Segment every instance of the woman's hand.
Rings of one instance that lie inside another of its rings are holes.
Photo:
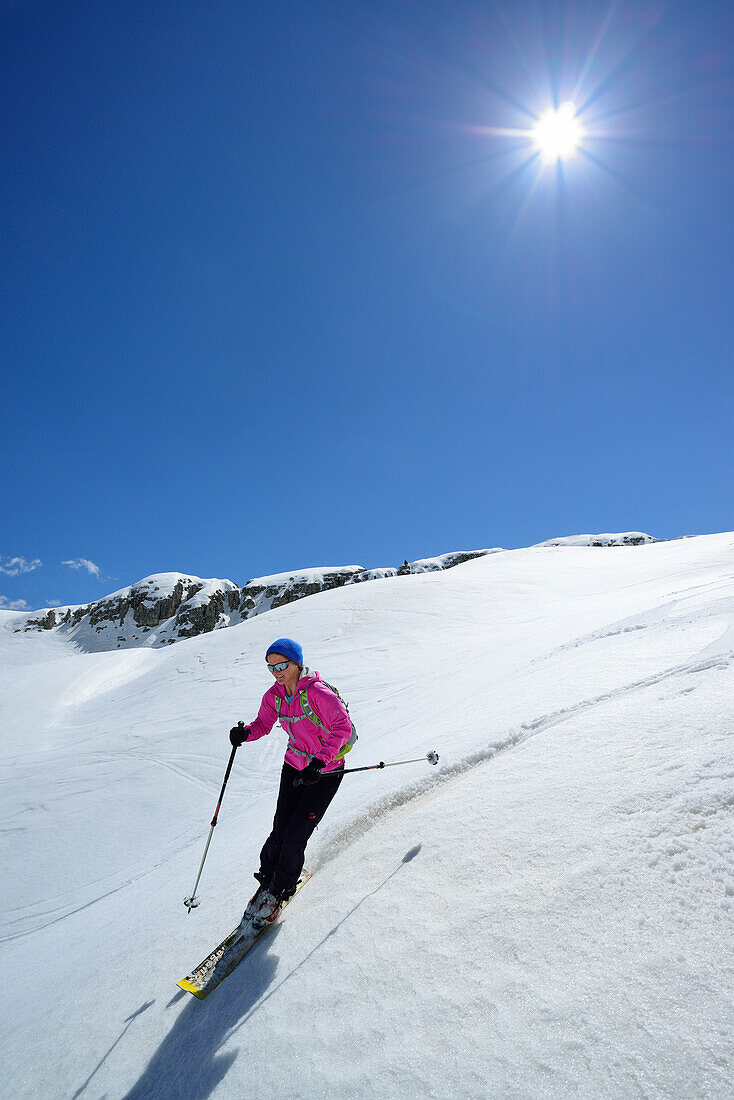
[[[316,783],[322,778],[321,768],[324,762],[314,757],[309,763],[306,768],[302,770],[300,774],[294,781],[294,786],[309,785]]]
[[[240,721],[237,726],[234,727],[230,730],[229,737],[230,742],[233,747],[239,747],[246,741],[251,731],[249,726],[244,725],[244,723]]]

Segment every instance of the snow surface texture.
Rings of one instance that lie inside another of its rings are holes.
[[[59,633],[14,634],[15,615],[0,616],[4,903],[0,931],[6,1007],[1,1041],[4,1096],[116,1098],[427,1097],[731,1100],[734,1085],[734,534],[634,547],[528,549],[482,557],[453,569],[349,585],[167,648],[81,654]],[[229,753],[228,727],[253,716],[268,682],[261,655],[277,633],[301,639],[308,662],[342,690],[361,735],[350,766],[440,752],[441,762],[348,775],[308,851],[314,877],[276,926],[206,1002],[196,1001],[174,984],[233,928],[254,885],[251,875],[271,822],[286,735],[278,733],[239,750],[191,916],[181,902],[193,885]]]

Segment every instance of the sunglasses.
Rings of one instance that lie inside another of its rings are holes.
[[[276,663],[274,664],[269,663],[266,658],[266,665],[272,673],[281,672],[287,669],[291,662],[290,660]]]

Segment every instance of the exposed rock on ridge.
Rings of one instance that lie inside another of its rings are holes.
[[[340,587],[359,579],[366,572],[361,566],[349,566],[330,569],[314,569],[291,574],[283,574],[250,580],[240,591],[239,611],[243,619],[279,607],[310,595]]]
[[[154,575],[91,604],[83,606],[51,609],[38,618],[29,618],[21,630],[45,630],[57,628],[69,635],[84,649],[96,651],[152,644],[159,645],[213,630],[220,625],[228,625],[228,615],[239,607],[240,593],[236,585],[226,580],[205,580],[175,573]]]

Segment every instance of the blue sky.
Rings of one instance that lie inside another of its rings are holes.
[[[559,534],[640,529],[662,537],[732,529],[732,305],[731,301],[734,11],[724,0],[485,3],[434,0],[350,2],[52,3],[4,0],[0,5],[2,263],[0,305],[3,355],[0,607],[88,601],[154,572],[174,570],[235,580],[312,565],[386,565],[456,549],[527,545]],[[534,115],[573,98],[588,133],[579,153],[561,166],[541,166],[526,136]]]

